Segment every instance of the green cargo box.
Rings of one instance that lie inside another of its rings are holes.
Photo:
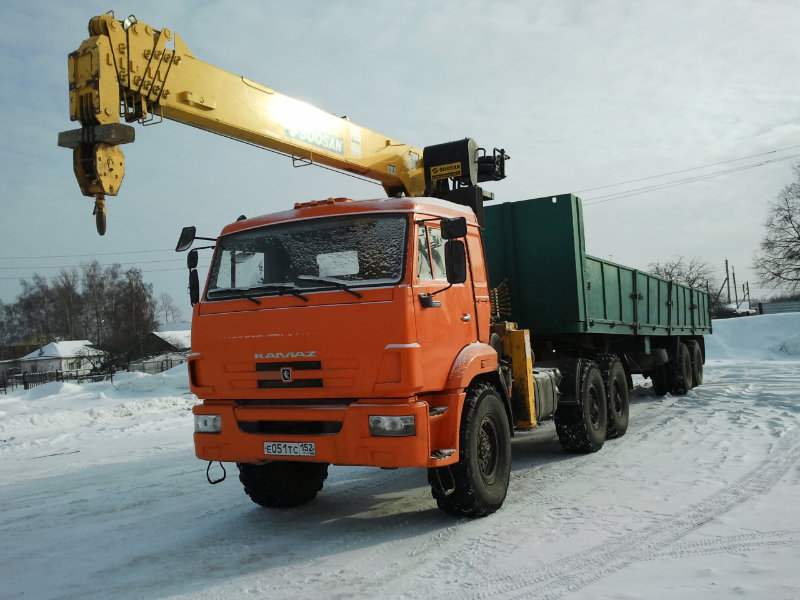
[[[508,289],[507,303],[511,313],[502,316],[537,335],[602,334],[664,336],[700,336],[711,332],[708,293],[663,279],[649,273],[586,255],[581,199],[569,194],[489,206],[485,207],[484,243],[491,287]],[[620,236],[622,232],[611,230],[609,235]]]

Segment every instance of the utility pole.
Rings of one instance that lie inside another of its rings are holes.
[[[738,296],[738,292],[736,284],[735,273],[735,271],[733,267],[731,267],[731,271],[733,280],[734,291],[736,306],[737,310],[739,306]]]
[[[730,282],[729,267],[728,261],[726,258],[725,263],[726,278],[727,290],[727,304],[730,304],[731,300],[730,286]]]

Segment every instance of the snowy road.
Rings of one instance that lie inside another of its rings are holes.
[[[800,598],[800,371],[800,314],[716,323],[704,385],[681,397],[654,398],[645,379],[636,381],[628,433],[590,456],[564,455],[551,424],[514,438],[511,488],[504,507],[495,515],[479,520],[453,519],[436,510],[423,471],[333,467],[322,494],[305,508],[275,511],[258,508],[243,494],[234,471],[224,483],[210,487],[205,480],[205,465],[194,458],[191,442],[191,397],[182,372],[79,386],[58,383],[0,398],[0,598],[271,598],[625,598]]]

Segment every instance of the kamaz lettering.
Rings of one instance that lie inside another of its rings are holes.
[[[299,351],[297,352],[286,352],[264,353],[255,353],[255,359],[260,360],[294,358],[312,358],[316,357],[316,351],[306,351],[308,352]]]
[[[290,138],[339,154],[344,154],[344,142],[343,138],[322,131],[309,129],[307,130],[295,128],[285,128],[285,135]]]

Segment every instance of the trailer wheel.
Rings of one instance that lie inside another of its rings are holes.
[[[450,466],[428,469],[428,479],[432,495],[440,509],[447,513],[459,516],[482,517],[491,514],[501,507],[506,496],[510,477],[511,451],[509,423],[503,403],[494,387],[486,383],[479,383],[468,390],[461,418],[459,462]]]
[[[693,341],[688,343],[689,353],[691,360],[691,369],[693,386],[695,387],[703,384],[703,358],[699,343]]]
[[[556,412],[555,419],[556,430],[562,446],[566,451],[576,453],[589,453],[598,451],[603,445],[606,435],[608,414],[605,387],[599,370],[594,363],[587,361],[581,361],[579,376],[579,406],[563,406]]]
[[[597,361],[604,381],[608,408],[606,439],[612,439],[620,437],[625,434],[628,426],[629,416],[629,406],[630,396],[625,371],[621,361],[615,355],[605,356]]]
[[[671,366],[671,393],[675,395],[683,395],[692,389],[692,366],[688,346],[684,343],[679,343],[679,353],[675,361]]]
[[[239,478],[248,496],[257,504],[267,507],[294,507],[311,501],[323,487],[323,483],[328,474],[328,463],[277,461],[260,464],[237,464],[239,471]]]
[[[669,378],[667,370],[663,364],[655,367],[653,371],[651,371],[649,375],[652,383],[652,388],[655,395],[660,396],[666,395],[670,390]]]

